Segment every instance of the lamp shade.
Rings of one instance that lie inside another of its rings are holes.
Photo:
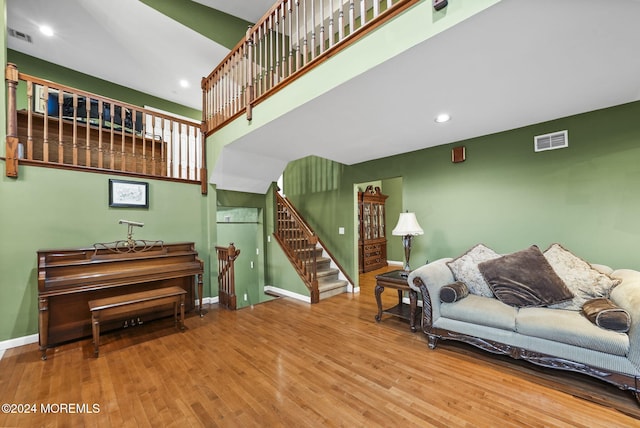
[[[418,223],[414,212],[405,212],[400,214],[399,219],[397,224],[392,231],[392,235],[401,236],[405,236],[410,235],[412,236],[425,234],[423,230]]]

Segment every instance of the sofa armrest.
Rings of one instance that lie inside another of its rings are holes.
[[[442,258],[426,265],[424,265],[411,272],[407,280],[409,285],[412,289],[421,293],[422,299],[422,323],[423,331],[427,332],[432,326],[433,322],[439,318],[440,314],[440,303],[439,294],[442,287],[455,281],[454,277],[450,269],[446,263],[454,259],[451,258]]]
[[[640,272],[629,269],[619,269],[610,274],[611,277],[622,279],[622,282],[612,290],[610,298],[616,305],[626,310],[629,314],[631,318],[631,325],[628,333],[629,339],[629,352],[627,356],[630,361],[640,370]]]

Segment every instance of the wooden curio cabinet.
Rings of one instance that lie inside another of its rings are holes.
[[[358,238],[359,262],[359,271],[362,273],[378,269],[387,265],[385,217],[385,201],[388,196],[382,194],[379,187],[368,186],[364,192],[358,192],[359,217]]]

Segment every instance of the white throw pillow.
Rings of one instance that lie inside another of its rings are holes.
[[[471,294],[489,297],[493,297],[493,293],[478,268],[478,264],[484,261],[491,260],[502,256],[482,244],[478,244],[461,256],[447,263],[453,274],[456,280],[465,283]]]
[[[595,269],[588,263],[556,243],[551,245],[543,254],[556,273],[575,296],[571,301],[551,306],[552,307],[579,311],[585,302],[592,299],[599,298],[608,298],[611,291],[614,287],[620,283],[620,280],[614,279],[603,273]]]

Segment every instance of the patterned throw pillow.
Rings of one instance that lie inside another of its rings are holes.
[[[471,294],[489,297],[494,297],[491,289],[478,269],[478,264],[481,262],[494,259],[501,256],[491,249],[482,244],[478,244],[461,256],[447,263],[453,274],[456,281],[460,281],[465,283]]]
[[[571,291],[574,295],[574,299],[551,307],[579,311],[586,301],[597,298],[608,298],[611,291],[614,287],[620,283],[620,280],[614,279],[603,273],[595,269],[588,263],[564,248],[560,244],[554,243],[543,254],[553,269]]]

